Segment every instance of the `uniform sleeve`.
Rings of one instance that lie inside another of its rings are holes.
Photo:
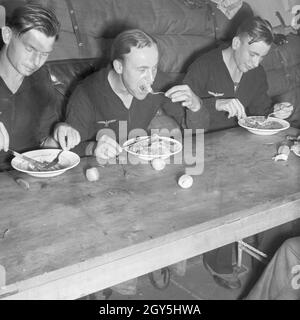
[[[207,109],[203,103],[201,109],[195,113],[187,108],[182,107],[181,103],[173,103],[169,98],[164,103],[162,107],[166,114],[174,119],[180,127],[184,128],[195,129],[205,129],[208,127],[209,119],[209,113]]]
[[[72,151],[76,152],[80,156],[86,155],[86,149],[91,141],[95,141],[95,137],[96,133],[94,127],[95,118],[96,116],[95,107],[89,98],[87,90],[83,84],[79,84],[71,96],[67,105],[66,112],[66,117],[65,122],[67,123],[79,132],[81,139],[80,144],[75,147]],[[97,114],[97,119],[101,120],[101,115]]]
[[[189,129],[194,129],[192,130],[198,129],[202,129],[207,130],[209,126],[209,122],[210,116],[206,106],[203,103],[200,110],[196,112],[192,112],[191,110],[187,109],[186,112],[186,127]]]
[[[247,112],[246,111],[247,115],[267,115],[272,112],[272,105],[270,97],[268,95],[268,85],[267,81],[266,74],[262,66],[261,66],[256,70],[258,71],[254,82],[256,85],[255,94],[249,104]]]
[[[180,127],[184,118],[184,113],[183,109],[179,103],[173,103],[169,98],[162,96],[164,95],[160,95],[155,97],[155,98],[159,99],[159,108],[163,110],[164,113],[168,116],[174,119]],[[165,92],[174,85],[174,80],[166,73],[159,70],[156,77],[153,87],[154,92],[155,91],[161,91]]]
[[[41,142],[52,134],[55,124],[59,122],[60,120],[59,107],[58,98],[54,97],[52,101],[47,106],[44,112],[41,117],[40,122],[40,127],[38,140]]]
[[[183,84],[185,84],[189,86],[198,97],[206,97],[207,93],[206,88],[209,77],[209,72],[208,61],[205,60],[200,57],[196,60],[190,65],[186,74],[183,80]]]
[[[55,88],[53,84],[47,71],[43,71],[42,76],[39,81],[42,86],[40,90],[45,90],[47,93],[47,102],[44,106],[43,104],[44,110],[41,116],[39,125],[38,136],[38,140],[41,142],[51,135],[54,127],[57,122],[61,121],[62,117],[62,99],[61,95]]]
[[[82,84],[79,84],[71,96],[67,105],[66,110],[66,117],[65,121],[75,129],[79,131],[81,137],[81,141],[87,141],[92,139],[92,132],[91,128],[95,118],[95,109],[88,96],[87,92],[85,88]]]
[[[183,84],[188,85],[196,95],[200,98],[205,98],[202,101],[202,105],[200,110],[196,112],[193,112],[187,109],[186,112],[186,124],[187,128],[194,129],[207,129],[209,126],[210,117],[207,104],[209,101],[205,99],[207,95],[207,91],[206,88],[209,75],[208,63],[206,63],[204,59],[199,58],[191,64],[183,80]],[[210,100],[210,102],[214,102],[216,98],[212,97]]]
[[[180,127],[181,127],[184,119],[184,112],[183,108],[180,103],[174,103],[168,98],[164,98],[161,107],[164,112],[169,116],[175,120]]]

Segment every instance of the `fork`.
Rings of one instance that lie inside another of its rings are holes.
[[[121,149],[124,149],[130,147],[135,144],[139,142],[146,141],[150,139],[151,141],[151,136],[148,136],[144,138],[137,137],[137,139],[136,137],[134,141],[128,144],[124,147]]]
[[[59,161],[59,157],[64,150],[61,150],[53,160],[45,165],[44,168],[44,169],[48,169],[56,165]]]
[[[154,95],[159,94],[165,94],[165,92],[163,92],[157,91],[159,92],[150,91],[150,93]]]

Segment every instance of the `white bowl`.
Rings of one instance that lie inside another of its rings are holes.
[[[289,122],[285,120],[273,117],[269,117],[268,120],[276,122],[282,125],[282,127],[277,129],[270,129],[254,128],[247,125],[246,119],[256,120],[258,121],[262,121],[266,118],[263,116],[251,116],[244,119],[240,119],[238,122],[239,125],[247,130],[252,133],[258,135],[272,135],[284,130],[288,129],[290,126]]]
[[[172,146],[172,150],[168,150],[161,153],[157,153],[153,154],[146,152],[148,149],[146,148],[145,152],[146,153],[141,153],[133,151],[131,147],[135,144],[143,144],[147,147],[150,141],[150,136],[143,136],[127,140],[123,145],[123,149],[127,152],[134,155],[143,160],[145,160],[149,161],[157,158],[166,159],[175,154],[176,154],[182,150],[182,144],[178,140],[167,137],[160,136],[156,135],[153,135],[151,139],[157,140],[155,142],[159,141],[165,144],[165,146]],[[151,148],[149,145],[150,150],[151,152]]]
[[[58,164],[62,167],[61,169],[48,171],[35,171],[31,170],[27,161],[19,157],[14,157],[11,162],[12,167],[17,170],[23,172],[27,173],[27,174],[35,177],[44,178],[52,177],[57,176],[72,168],[76,166],[80,163],[80,157],[73,152],[69,151],[63,151],[60,155]],[[23,153],[23,155],[27,156],[35,160],[40,161],[46,161],[51,162],[57,155],[62,149],[39,149],[37,150],[31,151]]]
[[[291,147],[291,149],[294,153],[296,156],[300,157],[300,145],[298,144],[294,145]]]

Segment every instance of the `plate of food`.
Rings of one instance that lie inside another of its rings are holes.
[[[37,167],[25,160],[20,157],[14,157],[11,162],[12,167],[20,172],[24,172],[32,176],[41,178],[45,178],[57,176],[74,167],[78,165],[80,161],[80,157],[73,152],[69,151],[63,151],[60,149],[37,149],[39,150],[30,151],[23,153],[22,152],[22,156],[28,157],[32,159],[46,164],[52,162],[59,154],[58,161],[55,165],[48,168],[43,168]]]
[[[180,152],[182,149],[182,143],[175,139],[167,137],[160,136],[156,134],[149,136],[142,136],[130,139],[126,141],[123,145],[123,149],[127,152],[136,156],[144,160],[152,160],[156,158],[160,158],[165,159]]]
[[[268,117],[267,119],[263,116],[250,116],[239,120],[238,123],[240,126],[246,129],[250,132],[259,135],[272,135],[284,130],[288,129],[290,126],[289,122],[285,120],[274,117]]]

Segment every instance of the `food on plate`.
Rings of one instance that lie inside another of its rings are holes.
[[[128,150],[138,155],[148,155],[157,156],[161,155],[162,156],[170,154],[175,152],[179,150],[180,149],[180,145],[176,142],[176,140],[167,139],[163,139],[163,137],[159,137],[158,135],[153,135],[146,138],[144,138],[128,146]]]
[[[245,125],[251,128],[260,129],[282,129],[284,126],[280,123],[276,121],[269,119],[264,119],[262,116],[262,120],[260,120],[252,118],[245,118]]]
[[[52,166],[49,168],[37,166],[31,163],[28,163],[28,170],[30,171],[39,172],[54,171],[59,170],[64,168],[65,167],[58,163],[53,166]],[[50,163],[47,161],[39,161],[42,162],[45,166]]]
[[[98,169],[95,167],[91,167],[86,170],[86,176],[87,180],[91,182],[98,181],[100,176]]]
[[[193,183],[193,179],[192,176],[185,174],[181,176],[178,181],[178,185],[182,188],[186,189],[191,187]]]
[[[166,165],[166,164],[165,160],[164,160],[160,158],[155,158],[157,159],[153,159],[151,163],[152,167],[156,170],[159,171],[164,169]]]

